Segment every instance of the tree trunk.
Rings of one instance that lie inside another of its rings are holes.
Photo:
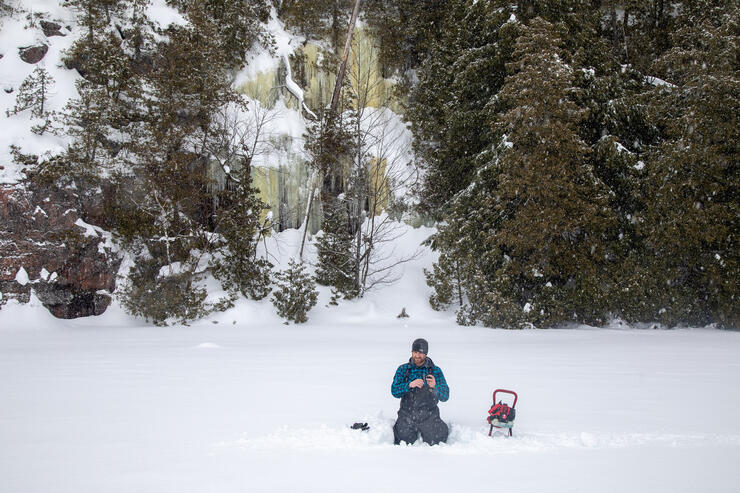
[[[348,31],[343,55],[336,81],[329,112],[328,118],[334,118],[336,111],[346,68],[347,59],[351,45],[352,36],[359,11],[361,0],[356,0],[352,16],[348,27]],[[329,169],[322,181],[322,200],[332,199],[339,195],[338,184],[341,183],[341,170],[333,170]],[[306,231],[308,227],[308,221],[306,220],[301,249],[301,255],[303,250],[303,244],[305,240]],[[314,197],[314,193],[312,191],[307,208],[310,211]]]
[[[356,0],[353,12],[348,29],[348,31],[341,63],[337,77],[330,107],[330,110],[332,114],[336,111],[346,68],[347,61],[351,45],[351,42],[356,21],[359,11],[361,0]]]
[[[302,236],[302,240],[299,255],[299,257],[302,261],[302,257],[305,243],[308,226],[312,205],[314,198],[316,186],[315,179],[316,172],[315,171],[310,180],[311,189],[306,210],[304,221],[304,231]]]

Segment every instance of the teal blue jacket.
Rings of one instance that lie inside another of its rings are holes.
[[[437,384],[433,390],[438,400],[444,402],[449,399],[449,388],[441,368],[436,366],[428,356],[422,366],[416,366],[410,358],[408,363],[399,366],[395,374],[391,388],[392,395],[397,398],[403,398],[410,390],[407,384],[416,379],[420,379],[424,380],[428,374],[434,375]],[[424,388],[427,387],[425,382]]]

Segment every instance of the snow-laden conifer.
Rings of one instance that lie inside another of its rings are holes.
[[[315,282],[312,276],[306,272],[306,266],[291,259],[287,269],[274,273],[275,287],[271,301],[277,310],[279,316],[286,319],[286,324],[290,321],[297,323],[305,323],[308,319],[307,314],[317,302],[318,294],[315,288]]]

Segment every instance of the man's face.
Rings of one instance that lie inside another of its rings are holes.
[[[420,366],[424,363],[426,359],[426,355],[420,352],[414,351],[412,351],[412,359],[414,363],[416,366]]]

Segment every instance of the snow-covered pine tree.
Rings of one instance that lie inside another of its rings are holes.
[[[87,174],[101,180],[111,193],[106,197],[110,224],[131,250],[144,252],[139,259],[155,265],[141,271],[141,286],[168,283],[170,300],[162,299],[171,314],[205,313],[216,307],[205,303],[204,298],[176,296],[182,289],[199,293],[198,283],[202,276],[201,258],[217,245],[209,231],[214,225],[215,190],[208,173],[208,152],[219,128],[213,114],[238,97],[231,88],[231,72],[243,62],[246,50],[229,44],[228,38],[253,43],[262,31],[251,12],[238,19],[221,9],[218,1],[186,2],[180,6],[189,24],[169,26],[159,31],[156,43],[141,0],[122,0],[118,2],[88,2],[80,0],[78,6],[87,35],[67,53],[68,65],[77,68],[84,77],[80,82],[80,99],[71,104],[65,116],[68,132],[76,138],[67,155],[74,180]],[[258,281],[257,296],[262,296],[267,288]],[[150,305],[140,304],[139,311]]]
[[[354,235],[350,228],[347,206],[344,200],[338,199],[331,202],[324,202],[322,232],[316,243],[318,259],[316,270],[316,281],[320,284],[333,287],[335,294],[335,298],[352,299],[360,293],[355,274],[356,270],[353,246]],[[336,304],[336,299],[332,300]]]
[[[655,288],[646,293],[654,303],[647,306],[653,311],[639,315],[657,319],[671,326],[679,322],[695,324],[717,323],[736,327],[740,319],[738,307],[740,268],[740,254],[736,245],[740,214],[737,196],[740,185],[738,162],[740,135],[737,117],[740,112],[740,75],[737,58],[740,9],[737,2],[703,0],[684,7],[675,21],[678,28],[671,35],[671,47],[653,67],[666,82],[657,85],[650,101],[655,124],[663,130],[664,143],[652,149],[647,164],[647,209],[640,219],[640,232],[649,250],[651,284]]]
[[[352,252],[353,232],[350,221],[348,206],[345,201],[346,195],[340,192],[344,190],[344,171],[352,157],[352,136],[342,115],[335,115],[328,112],[320,112],[318,120],[309,124],[308,131],[305,135],[306,143],[305,147],[310,157],[312,167],[318,175],[324,177],[321,194],[322,216],[322,232],[317,241],[318,260],[317,269],[317,283],[335,287],[335,298],[342,297],[350,299],[358,295]]]
[[[428,0],[424,2],[413,0],[365,0],[363,4],[365,17],[374,38],[379,41],[380,61],[388,77],[396,69],[402,77],[408,70],[416,68],[426,57],[434,41],[442,37],[448,26],[450,7],[460,6],[462,2],[458,0]]]
[[[499,94],[504,110],[498,118],[497,127],[507,136],[500,148],[496,211],[501,225],[491,233],[491,246],[507,256],[500,273],[510,279],[510,289],[502,292],[502,296],[512,296],[521,308],[525,321],[546,326],[572,320],[601,323],[608,312],[599,279],[606,267],[605,258],[609,246],[604,244],[605,234],[615,223],[607,204],[607,188],[596,178],[588,161],[589,150],[577,131],[584,114],[573,102],[574,74],[563,50],[558,27],[538,18],[531,21],[517,40],[511,72]]]
[[[496,0],[485,0],[474,3],[462,1],[450,2],[444,22],[438,33],[431,37],[428,55],[417,71],[419,80],[412,90],[407,116],[411,123],[414,136],[414,148],[423,171],[421,189],[417,194],[422,212],[441,220],[453,196],[468,186],[482,164],[481,154],[490,150],[496,139],[488,126],[491,116],[486,104],[502,85],[506,74],[505,64],[509,59],[518,31],[518,22],[508,22],[514,12],[511,6],[500,6]]]
[[[13,12],[13,8],[9,3],[7,0],[0,0],[0,18]]]
[[[31,130],[40,135],[46,131],[50,123],[50,118],[51,114],[48,110],[48,99],[53,88],[54,84],[54,79],[44,67],[37,65],[33,71],[21,84],[18,89],[15,104],[12,110],[8,110],[6,114],[10,116],[29,109],[32,118],[44,120],[41,123],[37,124]]]
[[[517,327],[528,323],[547,326],[572,320],[602,322],[608,309],[599,281],[608,245],[604,245],[604,234],[615,222],[607,206],[606,188],[594,175],[588,161],[589,149],[578,134],[583,112],[572,101],[575,91],[573,70],[566,60],[557,27],[537,17],[524,27],[516,42],[510,74],[490,106],[498,111],[493,131],[503,136],[491,160],[478,171],[473,184],[455,197],[447,224],[435,239],[441,247],[445,265],[460,265],[466,305],[459,310],[459,321],[466,323],[481,322],[490,326]]]
[[[619,53],[622,63],[631,65],[643,73],[648,73],[652,62],[663,54],[670,45],[670,32],[673,28],[673,23],[676,11],[681,8],[681,4],[687,4],[694,0],[674,2],[670,2],[663,0],[626,0],[616,7],[621,11],[621,15],[616,21],[619,36],[618,43],[620,47]]]
[[[118,295],[122,305],[130,314],[142,317],[158,326],[162,326],[172,323],[186,323],[203,317],[216,308],[206,302],[207,292],[198,282],[202,276],[193,276],[191,272],[162,273],[161,261],[145,253],[136,256],[134,264],[128,273],[128,277],[119,290]]]
[[[222,56],[221,64],[230,68],[240,67],[244,62],[250,48],[257,43],[264,43],[268,46],[272,41],[264,31],[264,26],[260,23],[266,23],[269,19],[272,2],[268,0],[168,0],[168,4],[176,7],[183,12],[191,12],[195,10],[201,10],[214,22],[215,30],[214,42],[218,44]]]
[[[64,155],[67,165],[64,180],[92,182],[99,184],[98,180],[116,168],[120,171],[126,167],[126,148],[132,140],[131,133],[141,117],[141,79],[135,68],[138,60],[134,59],[132,53],[142,56],[142,51],[150,51],[152,47],[151,32],[145,28],[143,0],[107,0],[99,2],[84,0],[73,0],[69,5],[78,12],[78,24],[85,34],[76,41],[64,54],[63,61],[68,68],[77,70],[82,77],[75,82],[79,97],[69,101],[57,118],[58,131],[74,139]],[[79,184],[81,189],[94,188]]]
[[[265,233],[264,228],[270,228],[269,224],[260,222],[261,213],[268,207],[258,198],[258,191],[251,186],[251,177],[246,166],[242,167],[230,173],[234,178],[233,184],[220,194],[216,215],[216,231],[224,239],[220,249],[220,255],[214,262],[214,276],[221,281],[225,289],[234,292],[239,292],[246,297],[258,300],[267,296],[271,289],[271,272],[272,264],[265,258],[257,257],[257,245]]]
[[[143,74],[145,91],[142,95],[144,116],[137,125],[128,148],[128,171],[121,178],[122,191],[118,200],[135,204],[137,214],[147,216],[147,220],[133,226],[128,232],[135,241],[144,243],[152,256],[168,274],[192,278],[186,282],[193,282],[198,278],[200,258],[216,246],[209,233],[213,199],[210,178],[208,174],[207,143],[218,129],[214,124],[213,115],[220,108],[237,98],[230,86],[229,69],[222,64],[216,25],[201,4],[195,2],[187,12],[189,24],[180,26],[170,25],[166,31],[168,41],[158,46],[154,68]]]
[[[37,65],[33,71],[19,86],[15,104],[12,110],[7,110],[7,117],[29,109],[33,118],[42,118],[47,115],[48,111],[47,103],[50,91],[54,84],[53,78],[44,67]]]
[[[429,302],[432,308],[436,310],[444,310],[454,304],[462,308],[465,305],[463,296],[464,288],[461,276],[461,260],[455,256],[443,254],[433,266],[431,271],[425,269],[424,271],[428,285],[433,288],[434,292],[429,298]]]
[[[275,287],[271,301],[278,311],[278,315],[287,320],[286,324],[290,321],[297,323],[303,323],[308,320],[307,314],[317,302],[318,294],[315,288],[315,281],[306,271],[305,265],[290,259],[288,269],[274,273]]]
[[[281,18],[285,20],[288,26],[297,29],[300,33],[308,38],[319,39],[329,39],[335,51],[339,52],[344,43],[344,38],[355,0],[314,0],[310,1],[298,0],[283,0],[278,7]]]

